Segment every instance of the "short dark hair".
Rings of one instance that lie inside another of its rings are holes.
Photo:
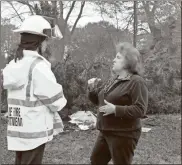
[[[126,69],[128,69],[128,71],[134,74],[142,75],[144,71],[141,59],[141,56],[138,50],[131,44],[127,42],[121,42],[116,45],[116,50],[117,54],[119,52],[124,54],[126,59],[127,63]]]

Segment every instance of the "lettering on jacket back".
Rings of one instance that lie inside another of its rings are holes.
[[[8,121],[8,125],[11,126],[19,126],[20,127],[21,126],[22,128],[23,124],[22,119],[20,112],[20,107],[9,107],[8,113],[9,113]]]

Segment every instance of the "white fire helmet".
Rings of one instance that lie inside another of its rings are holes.
[[[55,24],[55,20],[53,18],[49,17],[42,16],[38,15],[33,15],[24,20],[22,24],[19,29],[13,30],[14,32],[19,33],[27,33],[39,35],[44,36],[51,38],[59,38],[59,39],[63,38],[62,34],[57,24]]]

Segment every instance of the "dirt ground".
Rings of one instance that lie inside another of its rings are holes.
[[[142,133],[139,143],[135,152],[134,161],[133,159],[133,164],[181,164],[181,124],[180,115],[159,115],[155,116],[149,116],[149,119],[143,120],[143,126],[146,127],[152,128],[151,132],[146,133]],[[74,127],[69,125],[65,123],[67,130],[63,133],[56,136],[53,141],[47,144],[46,147],[43,162],[45,164],[88,164],[93,145],[98,133],[98,130],[79,131],[75,131]],[[6,122],[1,120],[1,145],[2,149],[1,158],[2,164],[14,164],[14,156],[15,158],[14,152],[7,151],[6,132]]]

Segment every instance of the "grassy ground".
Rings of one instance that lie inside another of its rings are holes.
[[[134,156],[133,164],[181,164],[181,124],[180,115],[162,115],[158,116],[151,116],[147,119],[143,120],[143,126],[153,128],[150,132],[146,133],[142,133],[142,137],[141,137]],[[59,135],[55,137],[53,141],[47,144],[44,156],[43,163],[60,164],[89,164],[89,157],[96,138],[98,132],[96,130],[82,131],[75,131],[71,130],[71,131]],[[2,150],[1,159],[3,164],[12,164],[14,161],[14,152],[7,151],[6,140],[6,126],[5,122],[2,122],[1,127],[1,142]]]

